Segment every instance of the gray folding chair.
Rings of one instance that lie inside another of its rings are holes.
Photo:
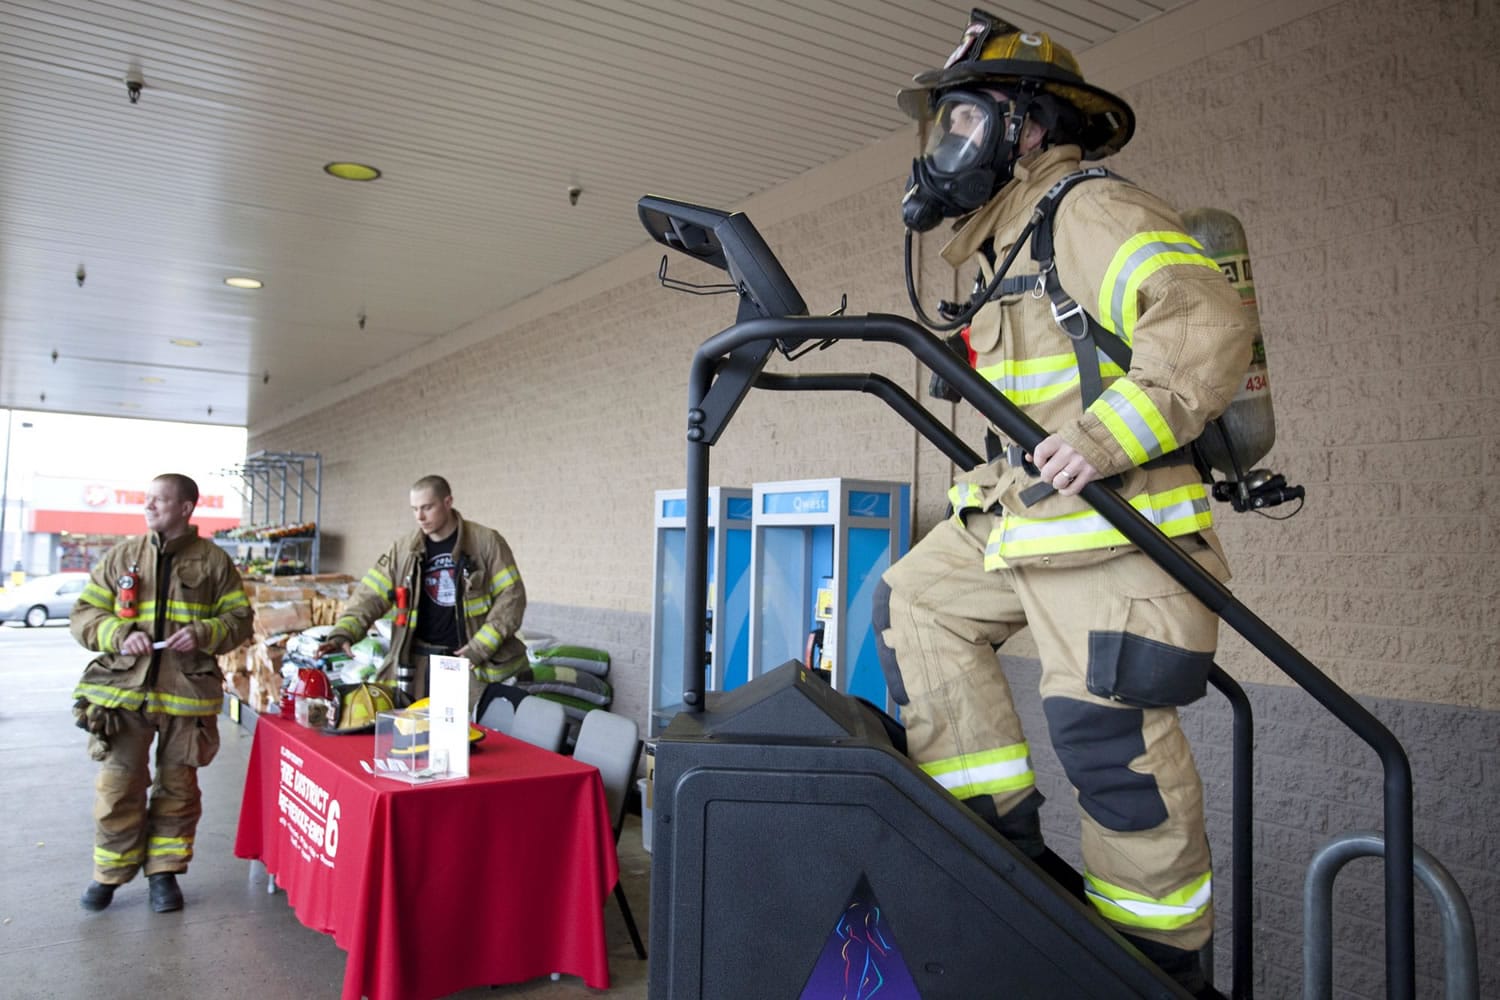
[[[479,725],[507,734],[512,732],[515,719],[515,707],[512,702],[504,698],[494,698],[488,704],[481,715],[476,720]]]
[[[574,759],[594,765],[600,771],[616,843],[619,837],[625,814],[628,791],[633,783],[641,747],[637,723],[632,719],[601,709],[595,709],[584,715],[573,753]],[[646,959],[646,952],[621,883],[617,881],[614,892],[638,958]]]
[[[533,695],[525,698],[516,706],[514,720],[509,734],[513,737],[554,752],[559,752],[563,745],[567,724],[566,715],[561,704]]]

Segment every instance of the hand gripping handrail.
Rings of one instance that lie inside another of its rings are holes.
[[[688,569],[685,603],[683,707],[689,712],[703,711],[704,682],[701,657],[706,635],[708,449],[754,381],[772,345],[813,340],[851,340],[899,345],[948,382],[963,398],[1012,441],[1032,452],[1046,433],[926,330],[899,315],[871,314],[866,316],[759,318],[742,321],[707,339],[695,353],[689,380],[685,561]],[[1412,784],[1410,765],[1401,743],[1355,699],[1340,688],[1109,487],[1093,481],[1080,494],[1105,519],[1377,752],[1384,771],[1386,966],[1388,1000],[1413,1000],[1415,991]],[[721,371],[733,402],[706,410],[703,404]],[[732,352],[751,344],[763,350],[735,355],[745,362],[724,364]]]

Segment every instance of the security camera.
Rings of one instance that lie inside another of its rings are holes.
[[[131,104],[137,104],[145,84],[139,70],[131,70],[126,76],[124,81],[127,89],[127,94]]]
[[[576,206],[582,193],[582,189],[577,183],[569,186],[567,193],[570,205]]]

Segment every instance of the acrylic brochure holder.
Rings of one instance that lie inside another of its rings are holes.
[[[464,657],[434,656],[429,659],[429,695],[426,706],[383,712],[377,716],[374,740],[374,756],[369,769],[378,776],[413,783],[421,783],[467,777],[469,760],[468,690],[469,664]]]

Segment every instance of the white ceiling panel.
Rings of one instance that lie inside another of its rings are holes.
[[[0,0],[0,406],[248,425],[643,243],[634,202],[647,191],[727,207],[902,128],[893,94],[916,70],[932,66],[956,44],[969,4],[882,0],[356,0]],[[1018,0],[993,11],[1081,50],[1175,6],[1181,0]],[[320,168],[333,159],[373,164],[383,178],[363,185],[331,179]],[[242,292],[222,284],[226,275],[256,276],[266,287]],[[146,82],[139,103],[128,102],[124,80],[133,71]],[[576,207],[567,203],[570,184],[584,189]]]

